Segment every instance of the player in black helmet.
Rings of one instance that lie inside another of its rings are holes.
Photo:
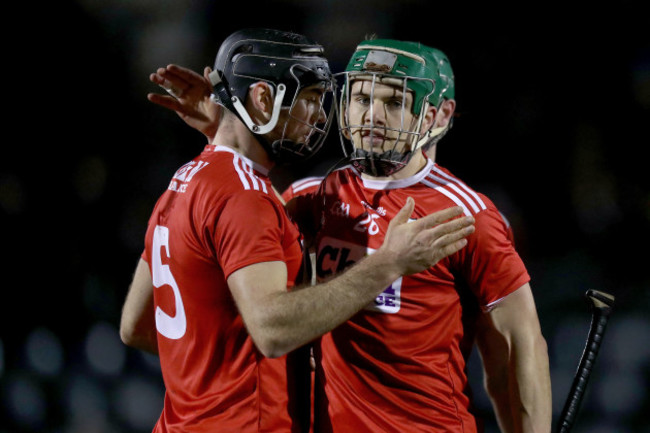
[[[410,199],[393,220],[385,243],[370,257],[330,281],[318,285],[301,287],[300,267],[303,257],[299,234],[273,190],[267,173],[275,164],[290,158],[306,158],[316,150],[315,137],[326,131],[327,119],[322,102],[332,80],[320,46],[301,35],[268,29],[248,29],[234,33],[221,45],[214,73],[206,74],[224,111],[215,136],[201,154],[178,169],[156,205],[149,222],[142,254],[124,305],[120,329],[125,344],[159,354],[166,392],[164,409],[153,432],[181,431],[188,432],[236,431],[241,432],[305,432],[296,412],[302,402],[296,388],[298,381],[292,376],[299,361],[294,350],[336,327],[368,304],[392,281],[402,275],[417,272],[460,250],[473,229],[471,217],[459,217],[460,207],[451,207],[407,225],[415,204]],[[184,89],[171,89],[180,98]]]
[[[220,103],[240,118],[276,162],[286,162],[311,156],[321,147],[330,123],[319,116],[320,124],[309,124],[299,119],[295,114],[300,108],[295,105],[299,94],[303,89],[314,86],[325,95],[331,94],[332,78],[323,47],[300,35],[268,29],[250,29],[232,34],[223,43],[216,58],[214,70],[209,76]],[[259,82],[267,83],[272,90],[272,110],[268,122],[261,125],[255,123],[243,104],[251,86]],[[286,136],[289,130],[287,122],[276,134],[270,134],[283,116],[311,128],[302,141],[295,141]],[[322,97],[319,102],[321,110],[325,102]]]

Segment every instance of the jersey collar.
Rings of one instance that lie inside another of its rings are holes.
[[[435,164],[431,159],[427,158],[427,163],[418,173],[408,178],[393,180],[367,179],[362,177],[355,169],[355,171],[362,181],[365,188],[376,190],[387,190],[405,188],[418,183],[427,176]]]

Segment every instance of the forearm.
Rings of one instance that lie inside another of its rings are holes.
[[[530,286],[526,284],[500,302],[491,312],[480,317],[477,336],[477,341],[484,367],[486,389],[493,404],[498,423],[504,433],[536,432],[549,433],[551,429],[552,408],[549,366],[546,342],[542,334],[534,303]]]
[[[158,355],[157,336],[153,308],[153,298],[150,299],[151,307],[148,303],[144,305],[133,301],[131,293],[124,307],[121,319],[120,328],[120,336],[123,343],[131,347]],[[136,311],[137,307],[133,304],[138,304],[141,309]]]
[[[286,292],[276,292],[268,294],[262,301],[264,306],[253,311],[242,311],[250,333],[259,349],[268,357],[279,356],[305,344],[330,331],[347,320],[375,299],[375,297],[400,276],[387,255],[379,252],[365,258],[354,266],[327,282]]]
[[[550,375],[546,341],[540,334],[532,340],[515,348],[513,355],[513,363],[510,382],[508,386],[513,419],[516,432],[539,432],[546,433],[551,432],[552,405]]]
[[[504,340],[505,347],[497,348],[491,348],[488,353],[482,352],[486,366],[485,387],[494,409],[496,418],[502,433],[538,432],[549,433],[551,428],[551,389],[546,344],[541,334],[536,340],[527,344],[527,350],[520,346],[508,347]],[[502,359],[498,358],[503,355]]]
[[[431,267],[441,259],[455,253],[466,245],[465,237],[473,232],[473,217],[457,218],[463,210],[459,207],[449,208],[408,223],[408,218],[413,213],[414,203],[409,197],[406,204],[391,221],[382,246],[375,252],[326,283],[287,292],[287,268],[284,262],[257,263],[236,271],[228,277],[228,284],[249,332],[257,346],[265,356],[280,356],[330,331],[367,305],[378,295],[402,275],[410,275]]]
[[[155,325],[153,295],[153,288],[148,265],[144,260],[140,259],[137,267],[124,304],[120,321],[120,336],[125,345],[156,354],[158,353],[157,340],[157,333]]]
[[[135,331],[127,338],[125,338],[125,334],[121,332],[121,337],[123,342],[130,347],[148,352],[154,354],[158,355],[157,335],[155,331],[148,332],[150,331],[141,332]]]
[[[487,394],[492,404],[496,420],[502,433],[514,433],[514,426],[511,408],[509,385],[509,372],[507,362],[500,368],[493,367],[489,370],[485,370],[484,385]],[[484,358],[484,364],[487,362]]]

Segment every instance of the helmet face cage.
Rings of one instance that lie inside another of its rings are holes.
[[[299,34],[269,29],[245,29],[232,34],[224,41],[219,50],[211,78],[217,98],[228,109],[238,116],[256,136],[259,142],[276,162],[284,162],[288,159],[304,159],[314,154],[321,146],[329,126],[330,116],[324,116],[328,119],[322,126],[316,125],[318,119],[314,120],[313,131],[308,136],[305,143],[292,142],[285,137],[289,120],[298,120],[292,115],[300,90],[315,84],[321,84],[327,93],[331,93],[333,80],[322,46]],[[251,119],[244,106],[250,86],[258,82],[266,82],[273,90],[274,100],[271,120],[265,125],[257,125]],[[289,114],[282,130],[281,138],[271,143],[266,134],[275,129],[282,110],[287,110]],[[318,135],[316,142],[311,139],[313,135]]]
[[[403,168],[410,160],[416,150],[420,148],[422,141],[420,132],[428,107],[438,105],[435,96],[436,82],[439,77],[438,62],[434,56],[431,48],[417,42],[409,42],[390,39],[376,39],[361,42],[350,59],[344,73],[336,75],[343,83],[339,97],[339,112],[341,139],[344,154],[350,159],[351,164],[361,172],[376,176],[389,176]],[[351,97],[351,87],[356,80],[363,80],[370,83],[370,100],[374,102],[374,94],[377,83],[385,84],[401,89],[402,95],[401,120],[398,125],[374,125],[374,104],[371,103],[362,119],[353,120],[364,124],[352,124],[350,117]],[[384,141],[381,153],[375,151],[364,144],[361,135],[370,131],[370,143],[374,142],[372,138],[373,131],[382,131],[391,139]],[[412,94],[412,105],[409,109],[415,121],[406,123],[407,94]],[[352,141],[352,149],[346,147],[344,137]]]
[[[291,67],[290,73],[296,82],[294,94],[288,107],[284,106],[280,108],[287,111],[287,118],[282,129],[281,137],[271,143],[271,149],[279,162],[291,164],[311,157],[320,150],[325,140],[333,119],[333,81],[323,81],[319,83],[313,83],[306,86],[302,85],[298,76],[298,71],[306,72],[304,65],[296,64]],[[318,113],[312,120],[308,122],[294,115],[300,91],[314,84],[320,84],[325,92],[319,99]],[[286,138],[288,126],[292,123],[307,126],[310,131],[303,142],[297,142]],[[285,95],[284,100],[286,101],[289,95]],[[325,122],[320,121],[324,116]]]
[[[420,146],[421,129],[429,99],[435,88],[435,83],[433,79],[407,76],[399,77],[389,74],[373,72],[353,72],[347,71],[334,75],[343,81],[339,98],[339,112],[341,139],[344,154],[349,158],[352,166],[362,173],[366,173],[372,176],[389,176],[402,169],[410,161],[413,154]],[[400,88],[402,95],[400,119],[399,125],[374,125],[374,117],[376,106],[371,102],[365,115],[367,122],[360,124],[353,124],[350,118],[351,91],[353,82],[361,80],[370,84],[370,101],[374,100],[375,87],[377,83],[386,84]],[[384,137],[391,136],[384,143],[381,153],[373,151],[371,144],[366,146],[361,139],[361,134],[364,130],[369,131],[371,143],[375,131],[380,130],[384,131]],[[428,93],[424,93],[418,98],[411,89],[413,87],[425,87],[431,89]],[[407,125],[405,118],[408,109],[416,117]],[[344,137],[352,141],[352,148],[344,146]],[[409,92],[413,95],[410,108],[407,105],[407,96]],[[357,146],[353,145],[357,134]]]

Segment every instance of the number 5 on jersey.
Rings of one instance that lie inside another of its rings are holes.
[[[153,237],[152,264],[152,278],[154,287],[159,288],[165,285],[170,286],[173,291],[176,313],[173,317],[164,312],[159,306],[156,308],[155,315],[156,328],[159,333],[170,339],[180,339],[186,333],[186,319],[184,307],[180,291],[170,269],[169,265],[162,263],[162,251],[164,247],[166,257],[170,258],[169,247],[169,228],[162,226],[156,226]]]

